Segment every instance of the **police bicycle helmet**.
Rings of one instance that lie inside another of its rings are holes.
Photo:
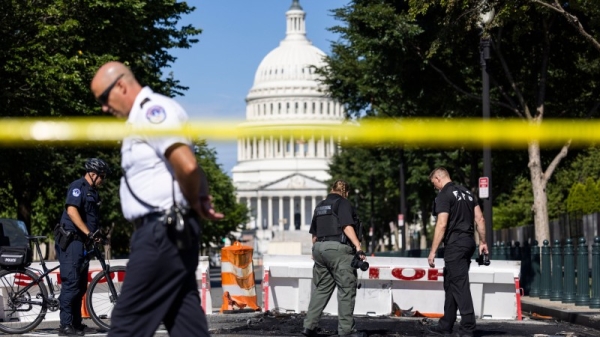
[[[96,158],[90,158],[86,160],[85,166],[86,172],[93,172],[99,175],[107,175],[111,173],[111,171],[108,165],[103,160]]]

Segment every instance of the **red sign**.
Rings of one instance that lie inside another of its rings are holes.
[[[489,198],[489,178],[487,177],[480,177],[479,180],[479,198],[482,199]]]
[[[426,270],[421,268],[395,268],[391,271],[391,275],[401,280],[408,281],[419,280],[425,278],[429,281],[437,281],[439,277],[443,277],[443,274],[437,269],[430,269],[432,268]]]

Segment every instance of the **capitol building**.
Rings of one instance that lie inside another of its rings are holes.
[[[298,0],[294,0],[286,14],[286,28],[285,37],[278,46],[266,55],[257,68],[253,84],[246,98],[246,121],[239,127],[248,128],[266,128],[275,131],[274,135],[242,138],[237,140],[237,163],[232,170],[232,178],[239,202],[246,203],[251,212],[251,222],[246,225],[247,229],[282,231],[308,231],[315,205],[326,197],[329,187],[325,182],[331,178],[327,171],[332,156],[339,151],[338,140],[330,134],[330,130],[344,121],[345,117],[343,106],[326,95],[323,85],[319,83],[315,69],[325,66],[325,53],[311,44],[306,34],[306,15]],[[285,132],[295,127],[308,131],[305,138],[295,138]]]

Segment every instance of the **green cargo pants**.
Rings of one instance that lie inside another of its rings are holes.
[[[353,250],[347,245],[332,241],[326,241],[324,242],[317,242],[313,245],[312,254],[314,260],[313,273],[313,281],[314,289],[312,293],[306,318],[304,322],[304,327],[313,330],[317,327],[322,313],[328,302],[336,286],[337,286],[338,307],[338,334],[341,335],[349,334],[355,331],[355,324],[353,316],[356,295],[357,283],[357,270],[350,266],[353,258]]]

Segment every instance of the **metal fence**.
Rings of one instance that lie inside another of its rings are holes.
[[[587,214],[577,213],[562,214],[558,219],[551,220],[549,224],[550,236],[549,241],[554,243],[556,239],[564,243],[565,239],[570,238],[574,240],[582,237],[586,239],[586,242],[593,242],[594,238],[600,235],[600,213]],[[533,224],[525,226],[495,230],[493,232],[493,243],[508,242],[516,242],[532,244],[535,237],[535,228]]]

